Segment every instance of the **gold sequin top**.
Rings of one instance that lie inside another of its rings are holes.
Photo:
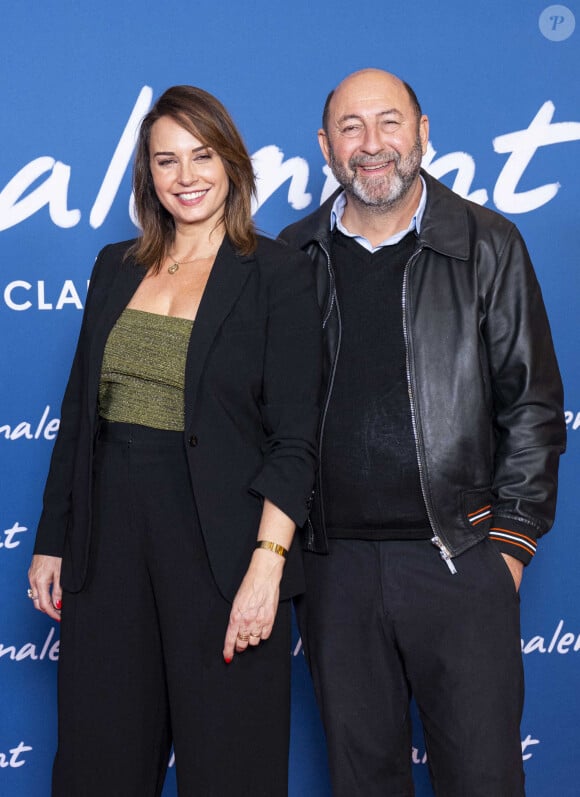
[[[104,352],[99,389],[99,415],[109,421],[138,424],[164,430],[184,431],[184,393],[186,357],[193,321],[183,318],[168,316],[126,308],[110,332]]]

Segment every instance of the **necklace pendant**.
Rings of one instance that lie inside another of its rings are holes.
[[[174,274],[178,271],[179,267],[179,262],[175,262],[167,268],[167,272],[170,274]]]

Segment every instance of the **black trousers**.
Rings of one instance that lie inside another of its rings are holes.
[[[64,593],[59,670],[59,739],[53,774],[53,797],[159,797],[173,743],[179,797],[286,797],[289,740],[290,614],[288,602],[282,603],[271,639],[225,663],[221,654],[231,606],[219,593],[212,575],[199,525],[186,463],[182,434],[123,424],[103,424],[96,450],[94,473],[94,524],[88,581],[80,593]]]
[[[411,732],[408,702],[413,694],[422,720],[432,783],[437,797],[522,797],[524,784],[519,726],[523,702],[523,671],[520,647],[519,599],[510,573],[498,550],[487,539],[454,560],[458,572],[453,576],[429,541],[414,542],[330,540],[330,555],[305,554],[307,593],[297,601],[299,623],[326,734],[334,797],[411,797],[414,793],[411,769]]]

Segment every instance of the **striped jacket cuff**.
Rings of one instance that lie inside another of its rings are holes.
[[[530,530],[527,524],[519,524],[506,518],[494,518],[489,533],[489,537],[499,548],[501,552],[508,554],[520,560],[526,565],[530,562],[536,551],[537,547],[537,542],[535,538],[530,535]]]

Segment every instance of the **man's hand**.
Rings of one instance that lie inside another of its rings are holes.
[[[508,554],[502,553],[502,555],[512,575],[515,585],[516,591],[519,591],[523,574],[524,564],[518,559]]]

